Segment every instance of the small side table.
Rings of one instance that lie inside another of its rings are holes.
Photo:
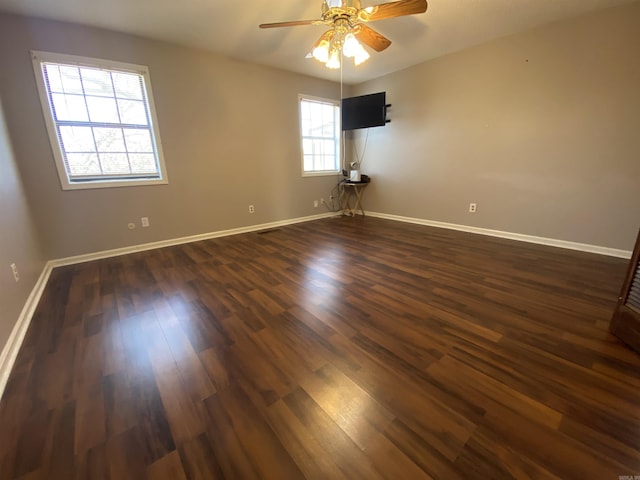
[[[342,182],[342,213],[345,215],[349,215],[354,216],[359,210],[364,217],[365,214],[362,205],[362,193],[364,189],[368,184],[368,182]],[[354,205],[352,208],[351,204],[352,196],[354,199]]]

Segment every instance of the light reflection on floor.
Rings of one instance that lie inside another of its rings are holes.
[[[312,254],[308,256],[308,262],[304,266],[304,285],[305,291],[303,305],[330,306],[341,299],[347,292],[347,287],[351,283],[351,279],[345,272],[345,267],[349,259],[341,247],[335,245],[330,248],[322,248],[315,250]]]

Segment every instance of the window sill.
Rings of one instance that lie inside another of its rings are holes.
[[[341,171],[337,170],[335,171],[331,171],[311,172],[304,172],[302,173],[302,177],[310,177],[329,176],[333,176],[341,174]]]
[[[133,179],[131,180],[102,180],[98,181],[76,182],[70,183],[66,182],[61,185],[63,190],[83,190],[92,189],[111,188],[126,187],[141,186],[164,185],[168,184],[168,179],[155,179],[147,180]]]

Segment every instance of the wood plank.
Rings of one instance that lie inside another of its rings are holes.
[[[293,413],[281,399],[267,408],[267,418],[273,430],[307,479],[314,479],[321,480],[329,478],[339,480],[348,478],[335,462],[330,452],[326,450],[314,436],[312,431],[308,430]]]
[[[301,383],[301,387],[350,438],[361,450],[366,450],[370,442],[377,438],[393,419],[394,415],[381,405],[365,391],[348,377],[331,365],[327,365],[315,371],[315,375],[308,376]]]
[[[140,432],[135,427],[125,432],[110,438],[106,443],[107,455],[107,461],[109,478],[115,478],[125,480],[138,480],[145,477],[146,467],[143,452],[143,448],[140,442]]]
[[[147,473],[146,478],[149,480],[187,480],[183,467],[179,453],[175,450],[147,467]]]
[[[106,441],[106,424],[104,404],[104,397],[101,383],[97,383],[91,386],[83,388],[82,393],[76,393],[76,400],[75,417],[76,425],[74,439],[74,454],[81,455],[87,450],[102,444]]]
[[[327,413],[302,389],[298,389],[287,396],[284,400],[288,407],[305,427],[313,433],[314,437],[324,449],[328,451],[338,466],[348,478],[356,478],[379,479],[383,478],[376,470],[371,461],[338,425],[334,423]]]
[[[239,440],[256,470],[262,478],[285,478],[290,479],[303,478],[303,474],[290,456],[264,418],[242,389],[238,387],[232,387],[217,394],[221,404],[231,422]]]
[[[225,478],[215,454],[206,433],[203,433],[193,439],[180,445],[179,450],[182,461],[185,477],[191,480],[212,480]]]
[[[376,433],[369,441],[366,449],[366,453],[376,467],[379,472],[387,478],[394,478],[400,471],[404,478],[409,478],[417,480],[432,480],[436,478],[428,474],[398,448],[382,433]]]

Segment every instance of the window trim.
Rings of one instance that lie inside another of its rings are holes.
[[[63,190],[74,190],[138,186],[163,185],[168,183],[168,179],[152,89],[150,79],[148,67],[145,66],[102,59],[42,51],[30,50],[38,92],[49,140],[61,186]],[[61,146],[58,138],[57,129],[49,99],[48,91],[45,85],[42,63],[48,62],[96,68],[104,70],[112,70],[141,75],[144,83],[152,137],[157,158],[158,174],[150,178],[110,178],[81,181],[70,180],[65,164]]]
[[[298,94],[298,101],[297,105],[300,146],[301,173],[302,177],[335,176],[341,172],[342,162],[341,154],[343,141],[340,120],[340,114],[341,102],[338,100],[326,98],[303,94]],[[309,171],[305,171],[304,166],[304,147],[303,142],[304,138],[302,134],[302,126],[301,103],[304,100],[313,101],[332,105],[338,107],[338,112],[336,126],[337,130],[335,139],[337,140],[337,149],[336,156],[337,170]]]

